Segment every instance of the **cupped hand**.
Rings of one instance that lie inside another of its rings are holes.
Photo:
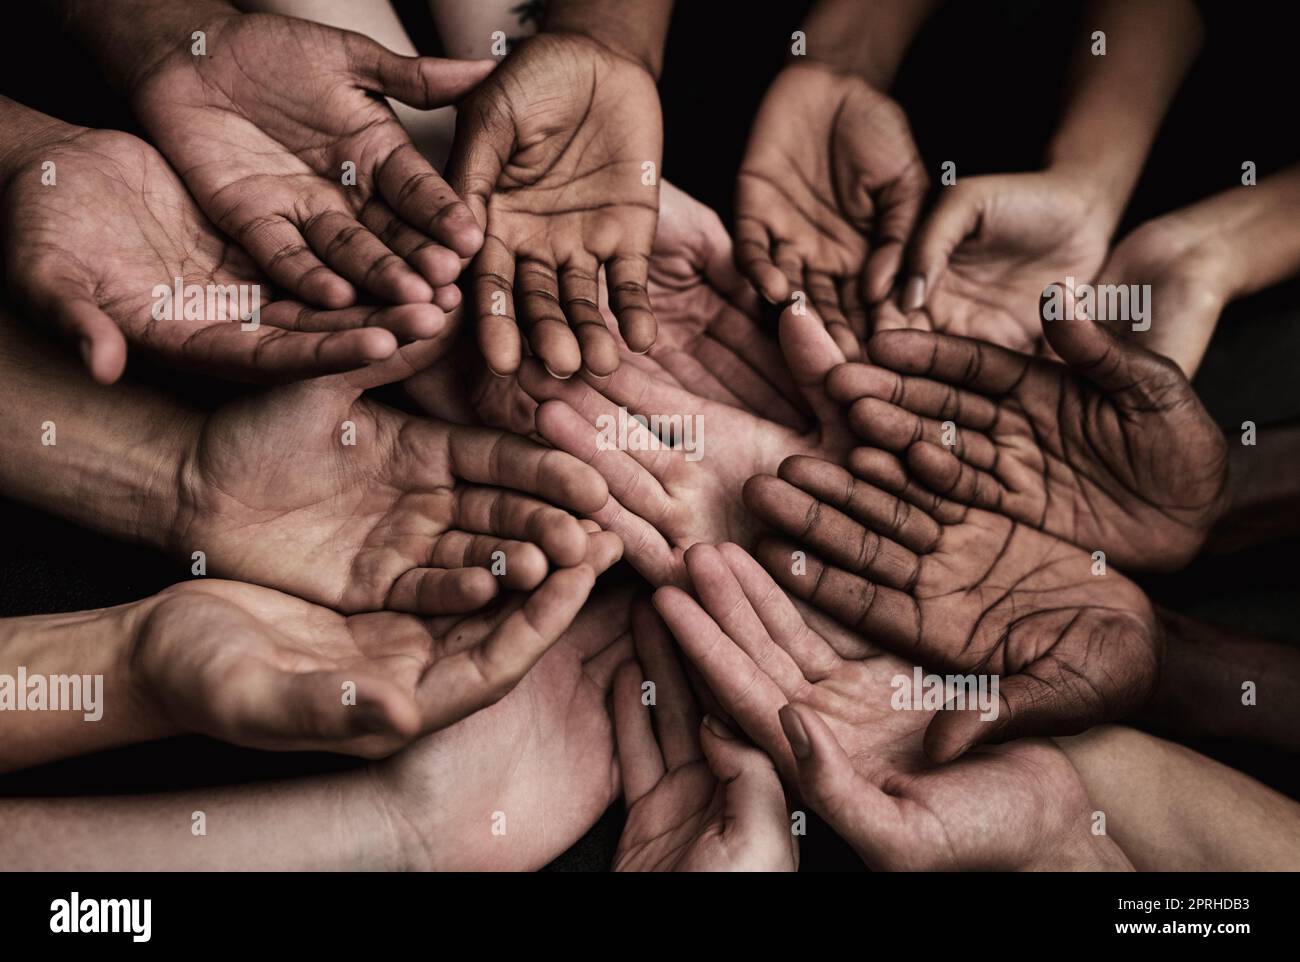
[[[644,67],[576,34],[544,34],[522,41],[494,73],[459,107],[456,137],[448,167],[451,185],[466,200],[487,236],[472,268],[479,346],[496,374],[512,374],[522,363],[522,329],[534,354],[557,376],[568,377],[582,368],[604,376],[619,364],[617,345],[599,314],[598,279],[603,268],[623,340],[636,352],[648,351],[656,339],[656,323],[646,288],[648,265],[657,223],[662,136],[659,101],[653,77]]]
[[[180,500],[171,547],[185,557],[202,550],[209,572],[279,589],[348,613],[386,609],[424,614],[460,613],[479,607],[503,589],[529,590],[541,583],[551,565],[563,567],[581,563],[589,539],[572,511],[590,514],[607,501],[607,485],[595,470],[568,455],[505,432],[410,416],[361,396],[365,381],[358,376],[342,375],[274,389],[236,400],[203,417],[177,478]]]
[[[787,591],[828,613],[843,624],[925,666],[999,678],[997,711],[944,711],[927,736],[927,746],[935,760],[951,760],[976,744],[1025,736],[1075,733],[1099,722],[1118,719],[1141,706],[1154,688],[1161,649],[1159,630],[1151,607],[1141,590],[1112,569],[1099,568],[1087,552],[1000,515],[950,502],[917,488],[889,453],[859,448],[849,457],[853,473],[825,461],[795,456],[782,464],[779,477],[757,476],[745,486],[745,501],[755,515],[797,542],[769,539],[759,544],[755,555]]]
[[[1016,350],[1034,353],[1042,346],[1038,323],[1040,299],[1046,287],[1072,276],[1076,284],[1092,282],[1106,256],[1110,230],[1099,221],[1086,188],[1070,175],[1051,172],[959,178],[955,185],[943,188],[933,209],[920,224],[908,253],[908,277],[900,299],[883,301],[873,315],[874,330],[909,327],[977,338]]]
[[[1094,847],[1087,794],[1065,755],[1048,741],[1024,740],[975,750],[956,762],[935,765],[922,749],[925,732],[937,711],[894,709],[897,677],[910,678],[913,666],[816,617],[796,606],[751,557],[734,545],[696,546],[687,555],[695,597],[674,587],[659,589],[653,601],[690,660],[730,715],[773,760],[784,778],[800,787],[806,801],[855,847],[870,867],[880,870],[1033,869],[1079,864],[1074,852]]]
[[[866,304],[883,300],[892,287],[929,184],[904,113],[894,101],[859,78],[815,63],[787,66],[771,85],[755,119],[736,184],[737,255],[741,267],[768,300],[780,304],[802,291],[827,324],[838,345],[850,359],[859,356],[859,339],[866,334]]]
[[[171,365],[245,380],[282,381],[352,369],[393,355],[401,338],[427,338],[448,332],[443,310],[431,303],[318,310],[278,295],[262,270],[207,219],[164,159],[146,142],[122,132],[77,128],[56,122],[9,177],[0,196],[0,213],[6,232],[25,241],[8,247],[4,260],[6,285],[38,319],[50,323],[76,346],[96,380],[113,383],[124,370],[128,343]],[[168,304],[158,288],[172,296],[177,278],[182,281],[182,301]],[[55,183],[44,186],[42,164],[53,163]],[[241,315],[240,291],[247,295],[241,306],[258,307],[252,322]],[[201,292],[198,310],[185,308],[193,290]]]
[[[135,78],[131,97],[135,112],[209,218],[247,251],[273,282],[305,301],[335,308],[353,304],[358,288],[381,300],[398,303],[436,303],[449,310],[460,296],[450,285],[482,244],[482,232],[469,209],[416,149],[384,97],[424,110],[447,105],[466,95],[492,70],[492,62],[399,56],[364,36],[288,16],[224,14],[197,26],[205,33],[206,53],[195,54],[187,44],[169,51]]]
[[[555,571],[531,593],[512,596],[493,610],[463,617],[422,618],[388,611],[346,616],[277,591],[238,582],[205,579],[176,585],[151,600],[129,656],[136,696],[180,731],[204,734],[240,745],[268,750],[324,750],[373,757],[388,755],[419,736],[451,725],[505,696],[569,627],[588,597],[597,574],[616,561],[621,549],[613,535],[593,532],[588,556],[580,565]]]
[[[633,598],[630,588],[601,589],[541,660],[503,700],[457,724],[425,738],[373,769],[369,780],[377,812],[395,835],[396,847],[407,858],[409,868],[474,871],[526,871],[541,868],[581,838],[618,797],[620,785],[613,726],[606,704],[617,666],[633,655],[628,620]]]
[[[613,710],[627,820],[614,857],[615,871],[795,871],[798,860],[798,845],[789,823],[783,789],[771,760],[763,752],[740,740],[735,732],[713,716],[703,719],[664,625],[647,603],[634,609],[633,631],[637,660],[623,663],[614,680]],[[654,692],[650,708],[645,701],[645,692]]]
[[[828,392],[850,407],[850,422],[867,443],[905,455],[911,474],[934,491],[953,500],[994,511],[1092,551],[1103,550],[1108,561],[1123,568],[1172,571],[1192,560],[1224,507],[1227,481],[1227,447],[1220,431],[1177,366],[1087,319],[1044,321],[1048,341],[1065,363],[1033,358],[978,341],[919,332],[882,332],[868,343],[874,366],[846,365],[828,377]]]

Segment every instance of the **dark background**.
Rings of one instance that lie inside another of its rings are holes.
[[[906,109],[928,168],[953,159],[961,175],[1035,169],[1056,119],[1068,45],[1081,31],[1080,4],[1063,0],[953,0],[924,28],[891,91]],[[1242,160],[1255,160],[1260,178],[1299,159],[1293,38],[1285,3],[1205,1],[1208,42],[1165,122],[1121,229],[1239,183]],[[750,121],[766,86],[788,54],[790,35],[808,4],[678,0],[661,84],[665,121],[665,176],[730,219],[731,193]],[[188,575],[188,564],[99,537],[0,498],[0,617],[103,607],[144,597]],[[1294,373],[1300,354],[1300,287],[1294,281],[1235,304],[1226,312],[1196,383],[1206,404],[1232,437],[1247,417],[1261,425],[1300,417],[1300,394]],[[357,763],[332,756],[260,753],[189,736],[0,776],[0,795],[126,793],[220,784],[347,767]],[[1180,574],[1143,582],[1154,599],[1180,611],[1297,644],[1298,543],[1292,541],[1220,558],[1204,558]],[[25,8],[6,10],[6,30],[0,41],[0,92],[75,124],[136,130],[128,112],[100,80],[91,62],[63,38],[51,17]],[[1245,744],[1205,740],[1193,746],[1300,799],[1300,775],[1291,756]],[[604,869],[615,845],[622,820],[620,802],[553,868]],[[857,868],[858,862],[830,832],[814,823],[804,847],[804,869]],[[133,362],[130,376],[161,382],[210,402],[232,388],[187,377],[181,381]],[[397,0],[409,33],[423,52],[439,52],[421,0]]]

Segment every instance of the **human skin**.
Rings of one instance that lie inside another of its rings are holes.
[[[246,395],[209,412],[188,407],[159,392],[130,384],[105,388],[88,381],[72,363],[8,318],[0,347],[0,400],[18,426],[0,440],[0,489],[15,499],[115,537],[147,544],[195,566],[200,551],[208,573],[272,587],[350,614],[385,609],[424,614],[457,613],[476,609],[504,589],[529,590],[541,582],[550,566],[577,565],[587,552],[588,536],[576,518],[550,500],[587,513],[606,502],[606,485],[594,469],[514,435],[409,416],[363,397],[364,388],[410,376],[412,363],[429,363],[441,347],[432,341],[410,345],[376,368]],[[489,568],[504,562],[500,578]]]
[[[616,667],[633,653],[628,631],[630,590],[608,590],[586,605],[569,629],[507,697],[457,724],[423,738],[394,757],[342,774],[139,796],[1,799],[0,816],[13,830],[0,839],[0,866],[10,870],[475,870],[520,871],[538,869],[573,845],[619,795],[612,723],[605,705]],[[192,815],[205,814],[207,835],[192,833]],[[497,811],[505,834],[493,834]]]
[[[609,285],[611,305],[626,343],[638,353],[653,345],[657,326],[646,290],[647,266],[657,221],[662,139],[659,99],[655,86],[671,5],[663,0],[557,0],[549,5],[541,33],[520,43],[485,83],[463,102],[449,166],[450,184],[468,203],[487,238],[471,269],[480,348],[492,372],[513,374],[521,364],[523,337],[555,376],[568,377],[583,368],[604,376],[619,364],[616,342],[600,317],[597,288],[602,267]]]
[[[1200,47],[1203,31],[1200,15],[1191,0],[1162,0],[1144,5],[1115,0],[1099,0],[1087,9],[1068,75],[1062,115],[1047,148],[1043,170],[1027,173],[964,177],[958,170],[956,183],[942,188],[934,206],[921,223],[906,255],[908,279],[898,300],[882,302],[873,319],[876,329],[911,327],[981,338],[1016,350],[1035,352],[1042,347],[1035,306],[1045,286],[1073,277],[1079,284],[1093,281],[1103,264],[1111,238],[1139,176],[1160,121]],[[1106,54],[1093,55],[1094,31],[1106,34]]]
[[[648,603],[641,601],[633,611],[633,635],[637,658],[623,663],[614,680],[613,713],[627,819],[614,856],[613,871],[795,871],[798,861],[798,845],[787,816],[785,796],[770,757],[740,739],[735,731],[714,716],[702,717],[665,626]],[[645,684],[653,684],[654,700],[651,708],[644,703]]]
[[[949,499],[996,512],[1091,551],[1103,550],[1108,562],[1128,570],[1178,570],[1196,555],[1229,501],[1229,450],[1223,435],[1175,364],[1085,318],[1073,320],[1042,321],[1049,342],[1063,362],[1016,353],[985,342],[920,331],[880,331],[868,344],[873,366],[847,365],[829,375],[827,392],[850,407],[848,419],[865,442],[905,457],[909,473],[926,488]]]
[[[1142,705],[1156,683],[1162,641],[1152,609],[1141,590],[1112,569],[1099,569],[1087,552],[994,513],[959,505],[916,490],[895,458],[879,450],[857,449],[849,456],[850,472],[828,462],[796,456],[783,461],[778,477],[756,476],[745,485],[745,502],[758,518],[791,540],[764,538],[753,554],[786,591],[902,656],[937,669],[1000,676],[999,709],[990,720],[974,709],[940,712],[926,736],[926,750],[938,761],[952,760],[976,745],[1035,735],[1072,734],[1099,722],[1124,717]]]
[[[354,304],[359,290],[392,303],[429,303],[460,274],[461,261],[479,250],[483,233],[470,212],[413,145],[381,94],[423,109],[442,106],[466,94],[491,71],[493,63],[399,57],[366,37],[294,18],[244,13],[219,0],[187,0],[183,3],[134,0],[109,5],[61,0],[60,9],[70,30],[91,50],[210,219],[246,250],[275,283],[309,302],[332,308]],[[203,33],[206,53],[192,53],[195,32]]]
[[[1048,741],[1026,739],[972,752],[956,762],[935,765],[922,747],[933,712],[894,710],[892,678],[912,672],[908,662],[875,648],[859,636],[832,640],[845,632],[802,613],[753,559],[735,545],[697,545],[686,556],[695,597],[675,587],[659,589],[653,601],[687,655],[736,723],[774,760],[784,779],[800,788],[805,800],[853,845],[870,867],[878,870],[1127,868],[1127,862],[1112,841],[1090,834],[1088,793],[1064,754]]]
[[[117,381],[126,365],[128,344],[171,366],[252,381],[283,381],[353,369],[392,356],[402,338],[428,338],[447,328],[443,310],[431,303],[318,310],[279,294],[253,261],[206,218],[166,161],[147,143],[123,132],[75,127],[0,98],[0,124],[15,137],[0,156],[0,219],[9,233],[26,241],[9,247],[3,260],[6,286],[31,315],[52,325],[79,353],[92,376],[103,384]],[[182,302],[171,319],[158,312],[157,285],[171,291],[178,276],[185,285],[257,288],[258,316],[252,323],[229,311],[187,319]],[[55,183],[47,186],[44,176],[49,164]]]
[[[203,734],[232,743],[267,750],[324,750],[375,758],[391,754],[419,736],[449,726],[505,696],[568,627],[587,598],[595,578],[622,553],[616,538],[591,526],[591,547],[582,564],[555,572],[533,592],[515,594],[485,613],[428,619],[386,611],[347,616],[273,590],[237,582],[204,579],[178,584],[148,599],[98,611],[8,619],[0,621],[0,670],[13,676],[21,665],[28,676],[90,675],[103,677],[102,716],[87,724],[84,711],[21,712],[10,716],[0,757],[0,770],[10,770],[132,743],[182,734]]]

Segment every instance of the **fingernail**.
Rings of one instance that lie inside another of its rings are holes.
[[[786,705],[779,711],[779,718],[786,736],[797,759],[805,760],[811,757],[812,753],[811,745],[802,722],[792,706]]]
[[[919,309],[924,303],[925,297],[925,279],[918,275],[910,278],[906,287],[902,307],[904,311],[911,311]]]
[[[706,714],[703,720],[703,724],[716,736],[722,739],[735,739],[735,734],[725,723],[713,716]]]
[[[544,362],[542,363],[550,376],[559,380],[567,380],[573,376],[572,374],[564,375],[558,374],[554,371]]]

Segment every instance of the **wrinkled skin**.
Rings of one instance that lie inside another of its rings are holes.
[[[817,310],[846,357],[856,358],[866,329],[866,304],[882,300],[891,289],[929,184],[904,114],[894,101],[859,78],[811,62],[786,66],[770,87],[754,121],[736,188],[737,250],[740,266],[769,301],[780,304],[801,291]]]
[[[656,229],[662,137],[659,102],[653,76],[642,66],[589,39],[569,34],[542,35],[523,40],[483,85],[459,107],[456,137],[448,167],[451,184],[467,201],[487,236],[472,268],[479,345],[491,371],[507,376],[520,367],[523,335],[536,356],[557,376],[568,377],[583,367],[600,375],[612,372],[619,362],[616,340],[607,329],[598,309],[598,276],[603,267],[622,337],[634,351],[643,352],[655,342],[656,324],[646,289],[648,263]],[[654,164],[654,177],[642,180],[646,163]]]
[[[906,456],[909,471],[930,489],[956,501],[988,509],[1092,551],[1103,550],[1109,562],[1122,568],[1174,571],[1193,559],[1226,504],[1227,450],[1223,436],[1176,365],[1086,320],[1044,321],[1050,342],[1067,364],[1019,355],[982,342],[915,332],[878,333],[869,344],[875,367],[848,365],[832,373],[827,390],[850,407],[850,421],[865,442]],[[944,421],[954,424],[953,445],[942,444]]]
[[[798,456],[783,462],[779,477],[755,477],[745,487],[746,503],[758,517],[798,542],[763,540],[755,554],[785,590],[819,608],[854,630],[925,666],[1001,676],[998,717],[984,721],[976,711],[943,712],[926,739],[935,760],[953,759],[975,744],[1029,735],[1070,734],[1140,708],[1155,685],[1161,642],[1153,611],[1141,590],[1112,569],[1099,576],[1088,553],[1003,516],[946,501],[915,488],[892,455],[860,448],[849,457],[853,474],[826,462]],[[806,551],[803,567],[794,552]]]
[[[1051,856],[1089,834],[1087,794],[1064,754],[1045,740],[1019,740],[1004,746],[978,748],[955,762],[937,765],[922,750],[926,730],[936,712],[893,709],[894,676],[911,674],[910,664],[794,604],[751,557],[734,545],[698,545],[689,551],[687,561],[696,598],[674,587],[659,589],[653,601],[691,661],[737,723],[775,762],[784,779],[800,786],[808,803],[856,848],[870,867],[879,870],[1025,869],[1051,867]],[[782,725],[793,709],[804,727],[839,750],[832,778],[810,778],[807,763],[796,755]]]

